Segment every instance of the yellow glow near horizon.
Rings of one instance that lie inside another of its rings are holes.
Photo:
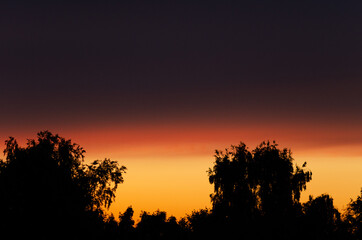
[[[149,158],[140,160],[135,159],[126,163],[128,170],[125,176],[126,181],[121,185],[117,191],[117,197],[115,203],[111,206],[110,211],[118,217],[118,212],[123,212],[128,206],[132,206],[135,211],[135,219],[137,219],[141,211],[153,212],[159,209],[167,212],[168,216],[174,215],[179,218],[184,216],[195,209],[210,207],[209,195],[212,191],[212,186],[208,183],[208,179],[206,171],[210,165],[206,158],[198,158],[183,160],[182,158],[170,160]]]
[[[334,199],[335,205],[341,212],[349,202],[351,198],[355,199],[360,192],[362,185],[362,152],[361,129],[342,129],[332,132],[322,128],[306,128],[294,126],[284,127],[258,127],[240,128],[227,127],[209,128],[186,127],[180,128],[175,127],[124,129],[99,129],[95,131],[53,131],[63,137],[71,139],[86,149],[86,162],[98,159],[110,158],[127,167],[127,172],[124,176],[124,183],[119,185],[116,195],[116,199],[109,209],[117,219],[119,212],[124,212],[128,206],[132,206],[135,211],[134,219],[138,219],[141,210],[151,212],[158,210],[166,211],[168,216],[173,215],[179,218],[189,214],[194,210],[211,206],[209,194],[213,192],[212,185],[208,183],[207,169],[213,166],[215,149],[222,150],[243,140],[252,151],[262,140],[275,140],[280,144],[280,148],[286,147],[292,150],[294,159],[300,166],[305,161],[313,174],[311,182],[307,184],[307,190],[302,193],[301,202],[307,201],[310,194],[316,197],[324,193],[330,194]],[[25,138],[35,138],[34,134],[23,137],[15,135],[21,145],[25,144]]]
[[[135,211],[134,219],[138,219],[141,211],[153,212],[157,210],[167,211],[168,216],[173,215],[178,218],[183,217],[195,210],[211,206],[209,195],[213,191],[212,186],[208,181],[207,169],[213,166],[214,159],[212,154],[208,155],[202,155],[194,157],[190,156],[175,156],[131,158],[119,162],[125,165],[128,169],[125,175],[125,182],[118,187],[116,200],[109,210],[117,217],[119,213],[124,211],[128,206],[132,206]],[[293,154],[297,164],[301,165],[305,161],[307,161],[307,167],[313,172],[312,181],[307,184],[307,190],[302,193],[301,202],[306,202],[310,194],[316,197],[325,193],[330,194],[334,199],[335,206],[342,212],[351,199],[356,197],[359,193],[362,183],[362,178],[361,174],[362,166],[361,156],[338,156],[330,155],[330,150],[323,152],[323,149],[315,149],[311,152],[295,151]]]

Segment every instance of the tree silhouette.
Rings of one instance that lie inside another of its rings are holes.
[[[250,216],[251,213],[256,207],[255,184],[253,177],[250,173],[251,168],[248,168],[253,160],[251,154],[247,149],[245,144],[242,143],[238,146],[232,146],[231,150],[226,149],[225,153],[221,151],[216,150],[214,169],[209,169],[208,174],[210,183],[214,185],[214,194],[211,194],[211,199],[214,211],[222,211],[229,216],[234,213],[236,213],[240,216],[245,215]],[[248,212],[243,212],[241,215],[240,211],[250,211]],[[235,211],[237,207],[239,211]]]
[[[352,199],[348,205],[346,213],[346,220],[350,227],[350,232],[354,238],[358,239],[362,239],[362,189],[361,187],[361,192],[359,196],[357,196],[357,199],[353,201]]]
[[[4,231],[18,233],[17,229],[23,229],[25,234],[43,239],[47,239],[57,233],[57,237],[64,237],[77,239],[87,236],[94,238],[98,235],[97,230],[101,228],[103,213],[102,208],[110,205],[114,199],[117,185],[123,182],[123,174],[127,168],[123,166],[118,166],[117,162],[106,159],[102,161],[95,161],[88,165],[83,163],[85,151],[78,145],[57,135],[54,135],[48,131],[39,132],[36,139],[28,140],[27,147],[20,147],[14,137],[7,140],[4,152],[6,159],[0,161],[0,185],[1,197],[0,201],[1,221]]]
[[[302,205],[305,213],[305,223],[306,228],[304,232],[307,236],[306,237],[310,239],[335,239],[338,237],[337,234],[338,227],[341,223],[341,219],[339,211],[333,206],[333,200],[328,194],[324,194],[314,199],[311,195],[309,198],[309,201]]]
[[[331,196],[324,194],[316,198],[310,197],[308,202],[300,204],[301,192],[306,189],[306,185],[311,179],[311,172],[306,169],[306,162],[301,166],[294,164],[291,151],[287,149],[279,149],[277,143],[263,142],[250,152],[244,142],[223,151],[216,150],[214,166],[208,170],[209,182],[214,185],[214,192],[210,195],[213,208],[196,210],[179,221],[173,216],[168,218],[165,211],[150,213],[143,211],[136,227],[133,218],[134,210],[130,207],[120,214],[118,222],[112,214],[108,215],[104,211],[114,202],[117,186],[122,182],[126,168],[109,159],[97,160],[88,164],[84,163],[84,150],[79,145],[46,131],[38,133],[37,139],[28,140],[26,147],[20,147],[15,139],[10,137],[5,143],[5,160],[0,160],[0,233],[12,239],[106,239],[145,240],[218,239],[249,239],[340,240],[362,240],[361,220],[362,194],[348,204],[345,214],[341,215],[335,207]]]
[[[163,239],[167,240],[178,239],[182,239],[183,235],[182,232],[182,228],[178,224],[175,217],[172,216],[166,219],[166,212],[159,210],[151,214],[144,211],[141,214],[141,219],[137,226],[137,232],[139,239],[159,240]]]
[[[270,144],[270,142],[263,142],[253,151],[254,177],[258,189],[257,194],[260,200],[258,204],[264,215],[275,215],[280,214],[285,215],[295,204],[299,203],[301,190],[302,191],[306,189],[306,183],[311,180],[311,172],[303,170],[306,166],[306,161],[301,168],[297,165],[293,166],[293,159],[291,155],[291,151],[285,148],[281,150],[277,148],[277,143]]]
[[[117,239],[120,237],[120,233],[118,227],[118,223],[115,218],[113,214],[111,212],[111,214],[107,216],[104,220],[104,233],[102,234],[102,238],[107,239]]]
[[[206,209],[195,210],[184,219],[187,222],[182,224],[185,226],[186,224],[188,228],[190,233],[191,239],[215,239],[219,238],[218,228],[220,228],[219,223],[220,225],[220,220],[219,222],[215,215],[216,214],[212,214],[211,210],[206,208]]]
[[[293,167],[293,160],[290,150],[285,149],[279,150],[275,142],[263,142],[254,150],[251,153],[243,142],[236,146],[232,146],[224,152],[220,151],[216,151],[214,167],[208,171],[210,184],[214,184],[214,192],[211,196],[211,200],[213,204],[213,213],[223,219],[222,221],[227,228],[226,232],[232,233],[232,235],[249,236],[255,236],[260,233],[255,230],[260,227],[268,229],[268,235],[277,234],[279,239],[284,237],[279,235],[289,230],[291,214],[295,216],[300,209],[300,192],[306,188],[306,183],[311,180],[311,172],[305,170],[306,164],[305,162],[302,167],[297,166]],[[244,228],[240,232],[240,226]]]
[[[124,213],[122,215],[120,212],[119,217],[119,222],[118,226],[120,235],[122,239],[133,239],[135,230],[134,227],[134,223],[133,216],[134,212],[132,208],[133,207],[128,207]]]

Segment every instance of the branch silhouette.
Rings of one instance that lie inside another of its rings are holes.
[[[124,175],[127,169],[111,159],[97,160],[89,164],[84,163],[85,150],[81,146],[48,131],[38,132],[37,139],[29,139],[25,147],[19,146],[16,140],[11,137],[5,141],[5,159],[0,161],[0,229],[2,234],[13,239],[35,238],[40,239],[130,239],[134,240],[197,239],[294,239],[298,240],[313,239],[317,240],[334,239],[361,240],[362,193],[349,203],[345,212],[341,213],[334,207],[333,198],[327,194],[316,197],[311,196],[305,204],[300,202],[301,193],[312,179],[312,172],[307,169],[307,162],[300,166],[296,165],[289,149],[280,149],[275,142],[265,141],[251,151],[243,142],[222,151],[216,149],[214,165],[207,172],[209,181],[214,187],[210,198],[213,208],[195,210],[179,220],[172,216],[168,217],[166,212],[159,210],[153,213],[142,212],[138,224],[133,219],[134,211],[130,205],[117,219],[111,214],[104,213],[114,201],[117,187],[124,182]]]

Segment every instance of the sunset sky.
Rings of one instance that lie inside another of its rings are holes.
[[[87,162],[97,159],[110,158],[127,167],[124,184],[119,186],[116,200],[109,210],[116,215],[132,204],[137,218],[141,210],[152,212],[158,209],[180,218],[194,209],[211,207],[209,195],[212,191],[206,172],[213,165],[215,149],[222,149],[243,141],[251,150],[264,140],[276,140],[280,147],[290,148],[297,163],[307,162],[314,176],[302,196],[302,201],[306,201],[309,195],[331,194],[339,210],[343,210],[351,198],[356,198],[362,185],[362,2],[357,1],[227,1],[106,1],[48,1],[1,1],[0,9],[0,142],[4,142],[11,135],[23,144],[42,130],[49,130],[71,139],[85,148]]]

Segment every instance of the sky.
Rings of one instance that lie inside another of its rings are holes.
[[[152,212],[159,209],[180,218],[194,209],[211,207],[209,195],[212,191],[206,172],[213,165],[215,149],[222,149],[245,141],[251,151],[263,140],[275,140],[283,147],[290,148],[297,163],[302,164],[305,160],[314,176],[301,200],[306,201],[309,195],[331,194],[337,207],[342,210],[350,200],[358,195],[362,184],[362,44],[362,3],[358,1],[110,1],[43,1],[1,1],[0,9],[0,143],[12,135],[23,143],[41,130],[48,130],[70,139],[86,148],[86,161],[110,158],[128,167],[124,183],[118,187],[116,200],[109,210],[116,215],[132,204],[137,216],[141,210]]]

